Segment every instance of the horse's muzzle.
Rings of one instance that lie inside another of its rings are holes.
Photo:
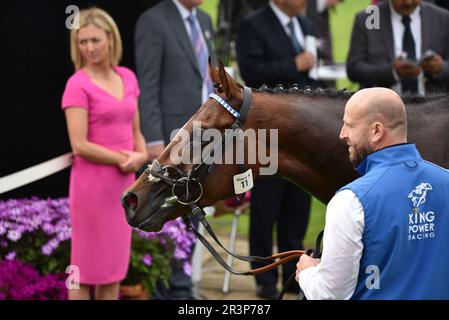
[[[125,213],[128,224],[133,227],[137,227],[139,223],[139,222],[135,220],[136,213],[137,207],[138,209],[139,200],[138,196],[134,193],[130,192],[127,192],[122,196],[121,201],[122,206],[125,210]]]

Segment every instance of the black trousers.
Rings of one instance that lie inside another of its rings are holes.
[[[311,199],[310,195],[288,180],[276,177],[259,177],[255,182],[251,195],[250,228],[250,255],[262,256],[263,257],[273,255],[273,230],[275,225],[277,225],[277,244],[279,252],[291,250],[299,250],[303,249],[303,239],[305,235],[308,222]],[[255,276],[257,285],[268,286],[276,286],[278,278],[278,270],[274,269]],[[282,270],[283,285],[296,270],[296,265],[297,261],[295,260],[283,265]],[[257,268],[263,266],[263,264],[257,263],[251,263],[251,268]],[[299,287],[296,282],[295,287],[291,287],[293,291],[298,291]]]

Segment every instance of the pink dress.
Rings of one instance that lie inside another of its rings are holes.
[[[70,216],[72,228],[71,251],[71,264],[79,268],[80,284],[106,284],[123,280],[127,274],[130,256],[131,238],[131,229],[126,221],[125,214],[120,201],[121,194],[134,180],[134,174],[123,173],[117,166],[93,162],[79,156],[75,156],[71,170],[69,196]],[[129,69],[122,67],[115,67],[116,72],[121,76],[124,86],[124,97],[119,100],[92,82],[89,77],[83,70],[79,70],[68,79],[62,101],[62,109],[73,106],[84,108],[88,111],[88,137],[89,141],[114,150],[134,150],[132,124],[137,108],[137,98],[139,94],[138,84],[134,73]]]

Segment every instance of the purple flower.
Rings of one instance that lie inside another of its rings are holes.
[[[183,265],[183,270],[186,275],[191,276],[192,274],[192,267],[190,263],[189,262],[185,262]]]
[[[0,236],[6,233],[7,229],[6,228],[0,220]]]
[[[6,260],[11,261],[15,259],[16,257],[16,252],[12,251],[13,252],[8,253],[5,257]]]
[[[8,239],[9,239],[14,242],[16,242],[21,238],[22,234],[17,230],[10,230],[7,235]]]
[[[183,260],[187,258],[188,257],[188,253],[184,250],[180,249],[182,248],[177,247],[176,249],[175,247],[174,257],[179,260]]]
[[[48,223],[44,223],[42,226],[42,230],[48,235],[50,235],[54,233],[54,226],[52,224]]]
[[[41,251],[42,254],[46,256],[50,256],[53,251],[53,250],[49,244],[45,244],[47,245],[42,246]]]
[[[145,254],[142,259],[143,263],[148,266],[151,266],[152,264],[152,259],[151,255],[147,254]]]
[[[6,299],[11,300],[56,300],[67,299],[67,289],[65,285],[65,274],[52,274],[44,276],[41,276],[32,266],[24,264],[17,260],[10,261],[0,260],[0,300]]]

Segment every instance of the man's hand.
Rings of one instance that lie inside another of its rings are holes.
[[[441,71],[443,67],[443,60],[441,56],[437,54],[435,54],[432,58],[426,59],[422,64],[422,68],[425,72],[429,72],[433,75],[435,75]]]
[[[148,160],[151,161],[159,157],[159,156],[163,151],[165,148],[165,146],[162,142],[161,144],[157,144],[147,147]]]
[[[400,79],[407,78],[413,78],[417,77],[420,73],[421,72],[421,68],[410,64],[399,58],[396,58],[393,63],[393,67]]]
[[[295,58],[296,67],[299,72],[303,72],[308,71],[313,68],[315,62],[314,59],[313,55],[309,52],[305,52],[298,54]]]
[[[315,259],[305,254],[304,254],[300,257],[299,261],[296,266],[297,268],[296,272],[296,276],[295,278],[298,283],[299,281],[299,273],[308,268],[313,267],[319,264],[320,263],[320,259]]]

